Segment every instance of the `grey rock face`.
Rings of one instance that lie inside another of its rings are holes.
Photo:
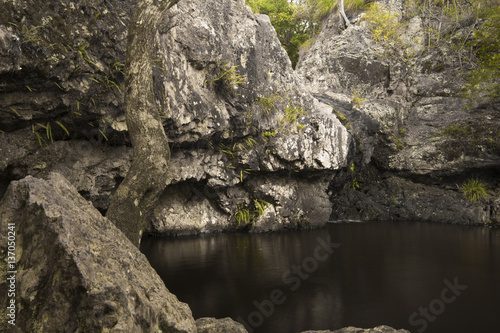
[[[85,199],[91,200],[95,207],[102,212],[106,210],[109,205],[111,196],[117,185],[125,176],[131,162],[131,149],[124,146],[115,148],[103,145],[94,144],[88,141],[81,140],[59,141],[55,142],[48,147],[41,147],[29,137],[29,131],[18,131],[9,135],[0,136],[0,151],[3,155],[3,160],[0,169],[4,177],[19,179],[27,175],[38,177],[45,177],[49,172],[54,171],[64,175]]]
[[[481,175],[491,191],[491,199],[499,196],[498,175],[494,172],[500,165],[500,139],[496,129],[499,123],[498,104],[468,108],[461,94],[466,77],[459,74],[466,70],[460,60],[463,55],[442,46],[432,49],[425,49],[424,18],[416,16],[402,24],[400,31],[402,47],[414,56],[407,58],[397,50],[386,48],[374,42],[366,22],[362,18],[342,32],[333,24],[327,23],[311,49],[301,57],[297,70],[311,93],[321,101],[333,106],[339,118],[354,134],[357,139],[358,154],[350,163],[357,170],[349,174],[346,186],[336,196],[343,203],[333,209],[340,214],[333,218],[392,219],[396,216],[401,219],[433,220],[469,223],[487,223],[492,213],[488,203],[478,204],[463,204],[458,182],[453,186],[436,185]],[[401,209],[396,213],[392,206],[376,195],[383,191],[390,197],[398,197],[403,186],[407,199],[398,202]],[[401,1],[381,1],[382,6],[401,19],[404,8]],[[473,23],[467,14],[453,38],[466,35]],[[388,172],[408,180],[391,182],[381,175]],[[360,193],[354,194],[346,187],[361,179]],[[439,193],[449,201],[433,200],[434,193]],[[369,170],[361,171],[367,165]]]
[[[181,233],[238,227],[236,215],[246,210],[254,224],[253,231],[277,230],[281,228],[320,225],[327,221],[331,205],[325,198],[329,179],[309,182],[307,189],[312,201],[317,200],[322,213],[317,213],[305,199],[286,199],[296,207],[292,217],[276,217],[288,204],[283,203],[288,194],[297,193],[297,183],[285,184],[292,172],[295,178],[314,172],[331,174],[346,165],[351,139],[347,131],[333,114],[331,107],[317,101],[301,86],[286,54],[278,40],[267,16],[255,15],[240,1],[200,1],[185,0],[168,10],[159,33],[159,63],[162,68],[156,74],[158,105],[166,110],[164,122],[168,136],[173,141],[171,165],[169,171],[169,185],[151,219],[150,231]],[[266,183],[279,182],[271,192],[257,190],[255,185]],[[256,199],[258,203],[266,202],[265,218],[262,211],[256,215]]]
[[[130,154],[127,148],[121,147],[116,150],[110,146],[121,145],[127,142],[126,128],[122,112],[123,96],[123,74],[129,13],[136,1],[95,1],[91,0],[75,3],[64,1],[52,0],[48,1],[5,1],[0,4],[0,133],[0,194],[4,192],[9,181],[31,175],[39,177],[54,171],[60,171],[88,198],[101,210],[107,209],[111,192],[128,169]]]
[[[361,328],[352,327],[348,327],[333,331],[324,330],[318,331],[305,331],[301,333],[409,333],[409,331],[403,329],[399,329],[399,330],[389,327],[389,326],[382,325],[374,328],[365,329]]]
[[[351,95],[354,91],[362,97],[368,94],[384,94],[390,82],[390,66],[388,61],[380,56],[377,45],[372,41],[366,26],[354,25],[339,34],[330,32],[336,27],[328,27],[332,30],[321,33],[306,54],[300,60],[297,66],[297,73],[304,78],[313,93],[322,93],[329,91]]]
[[[345,220],[388,220],[399,221],[403,220],[418,221],[440,222],[456,224],[469,224],[488,223],[492,218],[490,211],[490,207],[480,203],[473,203],[464,199],[460,192],[417,183],[398,177],[391,177],[386,179],[363,183],[362,190],[347,189],[340,195],[333,197],[336,219]]]
[[[66,1],[53,0],[49,1],[5,1],[0,4],[0,56],[3,60],[0,69],[2,79],[0,105],[1,118],[0,129],[8,134],[20,128],[35,126],[35,130],[43,133],[38,123],[45,125],[51,123],[55,140],[66,137],[65,132],[54,122],[57,120],[66,127],[72,137],[90,137],[95,127],[112,137],[113,127],[117,127],[122,113],[121,108],[123,97],[122,89],[128,16],[134,1],[95,1],[91,0],[77,3],[70,3]]]
[[[236,322],[229,318],[218,319],[210,318],[201,318],[196,320],[197,332],[200,333],[217,333],[221,332],[228,333],[247,333],[247,331],[242,324]]]
[[[345,167],[352,137],[338,120],[330,107],[314,99],[299,82],[267,16],[253,14],[243,1],[206,1],[182,0],[168,10],[157,36],[158,50],[152,57],[156,103],[171,145],[172,157],[169,167],[168,187],[153,215],[148,230],[155,232],[205,231],[237,227],[234,216],[240,208],[254,210],[253,200],[266,200],[276,211],[280,206],[281,197],[254,198],[246,182],[261,177],[276,180],[287,179],[291,173],[301,178],[317,171],[333,175],[334,171]],[[131,154],[123,111],[123,77],[128,20],[135,1],[88,1],[76,5],[56,0],[28,5],[24,0],[0,4],[0,57],[4,60],[0,69],[0,154],[0,196],[9,182],[30,175],[42,177],[52,171],[60,172],[103,213],[107,210],[111,196],[130,166]],[[323,202],[329,181],[314,182],[319,202]],[[300,223],[284,223],[289,227],[317,224],[303,216]],[[277,222],[271,229],[277,229],[281,225]],[[188,203],[193,196],[198,201]]]
[[[178,301],[166,288],[143,254],[109,221],[105,218],[72,187],[61,175],[52,173],[46,181],[29,176],[23,180],[12,182],[0,205],[2,264],[6,255],[8,222],[16,225],[17,315],[15,332],[30,332],[36,330],[55,332],[82,330],[92,332],[106,330],[117,332],[196,332],[195,322],[187,305]],[[6,290],[5,266],[2,270],[2,291]],[[2,292],[2,310],[6,308],[7,292]]]

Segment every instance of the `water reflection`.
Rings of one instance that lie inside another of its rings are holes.
[[[242,318],[254,332],[298,332],[308,329],[336,329],[346,326],[372,327],[381,324],[417,331],[420,327],[409,324],[409,316],[440,296],[445,278],[451,281],[456,277],[469,287],[430,324],[425,332],[470,332],[478,329],[498,329],[495,315],[500,309],[497,299],[500,293],[500,230],[486,228],[423,223],[347,223],[331,224],[322,229],[264,234],[224,234],[205,236],[173,238],[144,238],[141,249],[164,280],[167,287],[183,301],[189,304],[196,319],[203,316]],[[305,260],[314,257],[320,240],[328,238],[341,245],[324,260]],[[280,290],[285,302],[268,307],[274,290]]]

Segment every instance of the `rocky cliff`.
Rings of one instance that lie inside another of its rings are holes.
[[[241,228],[263,231],[324,225],[329,219],[403,219],[474,223],[498,219],[498,198],[481,204],[464,201],[456,186],[472,175],[488,181],[492,199],[498,197],[498,106],[483,105],[467,110],[458,92],[462,83],[457,62],[445,54],[414,45],[415,58],[408,64],[397,58],[385,57],[361,19],[345,30],[340,30],[333,15],[294,73],[267,16],[254,15],[242,0],[180,0],[166,12],[156,38],[156,53],[151,58],[156,106],[169,140],[172,153],[166,187],[148,221],[146,230],[155,233],[191,233]],[[103,214],[131,165],[132,151],[123,109],[126,38],[134,0],[36,1],[17,0],[0,2],[0,181],[1,257],[7,257],[6,236],[9,221],[16,226],[17,307],[18,331],[155,331],[190,332],[245,331],[231,320],[200,319],[195,322],[188,307],[171,295],[142,255]],[[403,35],[412,42],[419,34],[419,17],[410,20]],[[401,1],[392,1],[391,8],[401,10]],[[9,288],[2,275],[1,295]]]
[[[157,52],[152,56],[155,99],[171,146],[171,157],[167,187],[152,215],[147,231],[180,233],[251,227],[258,231],[323,225],[328,220],[333,208],[327,193],[336,171],[346,167],[352,137],[327,105],[316,100],[302,86],[267,17],[253,14],[243,1],[180,1],[166,12],[157,37]],[[0,76],[2,84],[0,135],[2,155],[1,182],[4,189],[10,181],[27,175],[42,176],[53,170],[61,173],[71,181],[78,191],[104,213],[109,206],[110,198],[130,167],[131,151],[123,110],[123,81],[125,41],[129,13],[134,3],[88,1],[78,5],[55,1],[40,8],[22,2],[2,3],[2,54],[5,60]]]
[[[322,31],[307,53],[301,57],[297,70],[313,95],[334,108],[337,115],[357,138],[358,152],[344,175],[344,184],[337,184],[333,200],[335,204],[332,219],[381,220],[419,220],[455,223],[483,223],[498,220],[500,148],[498,103],[469,106],[467,100],[462,97],[462,86],[466,83],[467,57],[471,57],[470,51],[457,47],[465,45],[479,23],[467,12],[451,22],[444,21],[442,31],[448,31],[444,42],[434,45],[429,40],[427,20],[425,16],[415,15],[404,1],[379,1],[380,7],[386,11],[388,19],[394,19],[397,38],[388,43],[377,42],[366,16],[366,10],[351,14],[354,24],[342,30],[335,13],[326,21]],[[459,189],[463,182],[471,178],[478,179],[487,185],[490,192],[489,200],[477,204],[466,201]]]

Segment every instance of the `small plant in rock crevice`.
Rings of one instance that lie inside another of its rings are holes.
[[[357,91],[354,91],[351,100],[352,105],[359,109],[360,108],[362,103],[365,99],[366,98],[361,98]]]
[[[238,226],[244,225],[248,225],[255,219],[263,215],[265,211],[271,204],[263,199],[253,199],[249,207],[242,204],[238,204],[238,210],[234,216]]]
[[[465,199],[472,202],[477,202],[484,201],[488,199],[488,191],[486,185],[477,179],[472,178],[465,181],[459,189],[462,193]]]
[[[355,190],[359,189],[360,186],[357,180],[356,173],[356,168],[355,163],[351,163],[351,164],[349,167],[349,172],[351,176],[351,180],[349,186],[350,188]]]
[[[212,85],[219,94],[223,96],[230,96],[235,94],[239,86],[247,83],[247,79],[246,75],[241,74],[238,69],[239,65],[234,65],[229,61],[221,61],[216,64],[215,78],[205,81],[206,85]]]
[[[46,139],[52,143],[54,142],[53,133],[51,122],[47,122],[46,124],[37,123],[32,125],[32,131],[34,135],[35,135],[40,146],[42,148],[44,144],[48,146]],[[55,124],[59,126],[65,133],[68,137],[70,134],[66,127],[59,121],[55,121]],[[40,129],[42,129],[44,133],[39,133]]]

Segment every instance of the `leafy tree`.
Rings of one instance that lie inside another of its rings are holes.
[[[295,15],[298,10],[298,6],[291,1],[283,0],[247,0],[246,4],[251,7],[254,13],[258,13],[268,15],[282,45],[286,49],[294,68],[298,60],[298,52],[300,45],[304,43],[308,38],[308,30],[307,22],[306,22]]]
[[[467,96],[472,102],[483,103],[498,101],[500,97],[500,4],[496,1],[481,1],[479,8],[479,16],[482,20],[482,24],[475,34],[471,44],[474,49],[478,59],[477,68],[469,72],[468,83],[465,87]]]
[[[350,22],[344,10],[357,10],[364,7],[368,0],[263,0],[247,0],[246,4],[250,6],[254,12],[268,15],[281,43],[286,50],[291,60],[294,68],[298,61],[300,48],[319,33],[322,21],[334,10],[338,9],[345,26],[350,25]]]

